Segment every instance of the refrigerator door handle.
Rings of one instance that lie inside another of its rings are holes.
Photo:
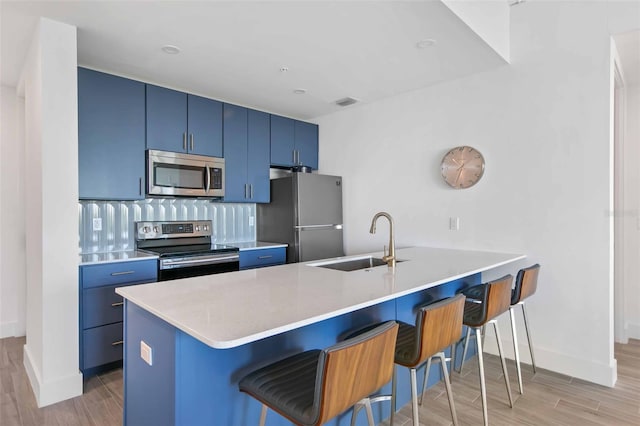
[[[341,224],[324,224],[320,225],[314,225],[298,226],[294,226],[295,231],[296,230],[303,230],[324,229],[343,229],[343,225]]]

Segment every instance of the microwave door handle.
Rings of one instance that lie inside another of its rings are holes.
[[[205,181],[206,183],[206,187],[205,189],[207,193],[209,192],[210,188],[210,169],[208,165],[205,166],[206,173],[206,177]]]

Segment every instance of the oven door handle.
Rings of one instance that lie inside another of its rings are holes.
[[[239,260],[239,255],[236,254],[232,255],[216,256],[214,257],[210,256],[193,258],[185,260],[181,260],[163,259],[161,262],[161,269],[169,269],[166,267],[174,268],[187,267],[191,266],[210,265],[224,263],[235,262]]]

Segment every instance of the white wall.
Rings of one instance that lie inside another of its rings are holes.
[[[23,336],[25,332],[25,312],[26,282],[24,206],[24,101],[18,97],[15,88],[0,85],[0,126],[1,130],[0,141],[0,338],[12,336]]]
[[[26,242],[27,268],[27,340],[24,350],[24,364],[39,407],[82,394],[82,376],[78,369],[78,330],[77,201],[78,197],[77,138],[77,51],[75,27],[46,19],[40,19],[31,45],[20,86],[24,88],[25,109],[26,147],[25,156],[30,164],[25,179]]]
[[[511,65],[320,118],[320,171],[344,176],[345,248],[349,254],[383,248],[385,231],[372,236],[367,231],[374,212],[387,209],[395,218],[397,245],[423,245],[524,253],[528,255],[528,265],[538,261],[542,266],[537,294],[527,303],[536,345],[536,361],[542,367],[606,385],[613,385],[617,372],[613,355],[611,240],[611,174],[609,37],[608,28],[632,24],[640,29],[640,15],[629,21],[629,9],[619,13],[626,22],[620,23],[615,5],[603,2],[527,2],[511,9]],[[474,146],[486,156],[486,173],[478,185],[467,190],[450,190],[439,175],[439,161],[449,148],[465,144]],[[451,216],[461,218],[460,231],[448,231]],[[506,317],[502,323],[503,337],[508,337]]]
[[[640,265],[638,261],[640,254],[640,176],[639,168],[640,158],[640,86],[625,87],[626,111],[624,146],[624,166],[625,184],[624,208],[622,216],[624,222],[625,242],[624,250],[627,261],[624,273],[625,321],[624,326],[627,338],[640,339]]]

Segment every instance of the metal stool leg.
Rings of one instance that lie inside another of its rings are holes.
[[[482,346],[482,339],[481,332],[480,328],[476,328],[475,331],[478,356],[478,360],[480,381],[481,395],[483,412],[484,426],[489,426],[488,419],[486,391],[484,368]]]
[[[520,302],[522,308],[525,327],[525,329],[529,346],[529,348],[531,356],[532,366],[534,374],[536,373],[536,366],[535,362],[533,346],[530,332],[528,324],[528,318],[527,316],[524,302]]]
[[[392,381],[392,386],[391,405],[390,426],[394,426],[394,421],[396,409],[396,402],[397,380],[397,367],[395,364],[393,368]]]
[[[418,410],[417,389],[417,376],[415,368],[410,368],[411,384],[412,413],[413,421],[413,426],[419,426],[419,414]]]
[[[453,422],[453,425],[456,426],[458,425],[457,416],[456,414],[452,391],[446,364],[445,356],[443,352],[438,353],[440,354],[436,354],[440,359],[441,366],[443,374],[448,398]]]
[[[428,378],[431,364],[432,360],[431,356],[427,361],[425,369],[425,371],[422,390],[420,396],[419,401],[419,405],[423,405],[423,397],[427,387]]]
[[[266,421],[267,409],[268,408],[267,406],[263,404],[262,407],[259,425],[262,426],[264,426]]]
[[[467,326],[467,331],[465,341],[464,339],[463,352],[460,368],[459,370],[459,374],[462,374],[462,371],[464,363],[466,358],[468,346],[468,342],[470,338],[471,332],[471,328]],[[478,331],[477,329],[476,332]]]
[[[491,321],[493,324],[495,333],[497,341],[497,344],[502,366],[504,377],[508,395],[510,407],[513,408],[513,400],[509,380],[506,362],[501,342],[500,335],[496,319]]]
[[[510,318],[511,322],[511,327],[513,343],[517,375],[520,394],[523,394],[523,386],[521,370],[519,351],[518,345],[516,328],[514,307],[512,305],[509,309]]]

